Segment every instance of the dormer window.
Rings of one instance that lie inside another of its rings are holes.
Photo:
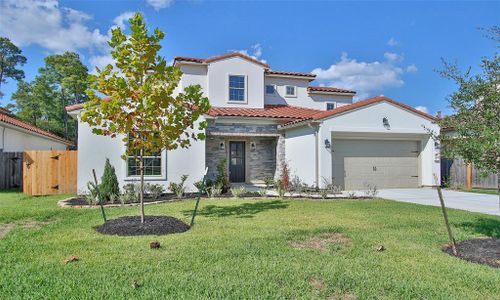
[[[275,92],[275,85],[266,85],[265,90],[266,94],[274,94]]]
[[[244,102],[246,101],[245,80],[245,76],[241,75],[229,75],[229,95],[228,100],[231,101],[240,102]]]
[[[328,102],[330,103],[326,103],[326,108],[327,112],[328,110],[332,110],[336,108],[336,103],[332,102]]]
[[[285,96],[288,97],[296,97],[296,88],[297,87],[288,85],[286,86],[285,87]]]

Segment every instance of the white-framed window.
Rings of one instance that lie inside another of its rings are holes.
[[[144,174],[145,177],[158,177],[162,176],[163,169],[162,166],[163,157],[160,151],[156,151],[152,152],[143,152]],[[135,177],[140,176],[140,168],[139,151],[137,151],[135,156],[130,154],[127,158],[127,177]],[[132,138],[129,134],[129,142]]]
[[[295,86],[287,85],[285,87],[285,96],[288,97],[296,97],[296,88]]]
[[[269,84],[271,85],[266,85],[265,88],[265,93],[268,94],[274,94],[275,92],[275,85]]]
[[[326,105],[326,110],[332,110],[336,108],[336,103],[334,102],[327,102]]]
[[[228,85],[229,90],[228,99],[229,101],[240,102],[245,102],[246,100],[246,77],[243,75],[229,75],[229,87]]]

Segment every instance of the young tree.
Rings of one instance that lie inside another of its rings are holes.
[[[472,163],[479,169],[486,173],[490,172],[498,174],[498,189],[500,193],[500,57],[496,54],[491,58],[483,58],[481,65],[481,74],[472,75],[470,70],[464,73],[460,71],[456,65],[444,62],[444,69],[439,72],[443,77],[454,81],[458,86],[458,90],[449,96],[448,101],[455,114],[439,121],[441,128],[454,128],[455,135],[443,135],[439,137],[443,146],[444,157],[455,157],[459,156]],[[491,30],[491,34],[497,34],[492,39],[498,41],[500,37],[500,31]]]
[[[18,81],[24,79],[24,71],[17,69],[17,65],[24,65],[27,61],[26,57],[21,55],[22,51],[7,38],[3,37],[0,37],[0,89],[1,89],[2,83],[6,83],[6,79],[10,78]],[[0,91],[0,97],[3,96],[1,90]]]
[[[95,134],[113,137],[122,137],[127,146],[126,153],[121,157],[132,156],[139,162],[140,182],[140,202],[141,222],[144,222],[144,154],[166,150],[189,147],[192,140],[204,139],[205,121],[197,122],[200,116],[209,110],[208,98],[202,96],[202,91],[199,85],[187,87],[182,91],[175,95],[182,73],[177,67],[167,66],[167,62],[157,54],[161,47],[159,43],[164,38],[164,33],[158,29],[154,29],[154,34],[148,36],[148,30],[141,14],[137,12],[130,20],[131,36],[126,36],[120,28],[112,29],[112,37],[109,43],[116,66],[108,65],[103,70],[97,69],[98,75],[89,75],[90,88],[87,92],[90,101],[86,103],[81,119],[92,127]],[[99,94],[105,94],[107,98],[102,99]]]

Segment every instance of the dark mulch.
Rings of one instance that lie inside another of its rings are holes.
[[[481,238],[477,239],[473,239],[464,241],[457,244],[458,257],[465,260],[477,263],[488,265],[496,268],[500,268],[500,239],[492,238]],[[446,245],[443,250],[449,254],[453,255],[451,247],[448,245]]]
[[[144,224],[140,223],[140,216],[127,216],[109,220],[104,224],[95,228],[99,233],[111,235],[127,236],[150,235],[162,235],[185,232],[190,229],[190,226],[176,218],[168,216],[146,216]]]

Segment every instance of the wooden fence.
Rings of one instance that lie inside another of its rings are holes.
[[[497,185],[498,175],[493,173],[489,174],[485,177],[481,175],[480,171],[475,168],[473,164],[468,167],[466,162],[463,159],[459,158],[452,160],[443,158],[441,161],[441,169],[442,183],[446,182],[450,187],[475,188],[487,188],[496,189]]]
[[[0,150],[0,189],[21,188],[22,184],[22,164],[23,152],[4,152]]]
[[[48,151],[25,151],[23,161],[23,191],[25,194],[38,196],[39,195],[61,194],[68,193],[76,193],[77,189],[77,151],[70,151],[50,150]]]

